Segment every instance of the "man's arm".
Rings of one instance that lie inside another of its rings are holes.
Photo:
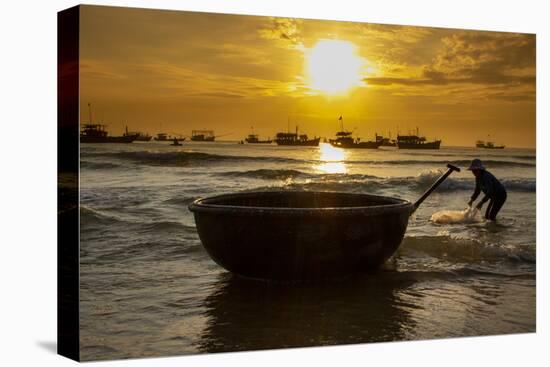
[[[490,196],[489,195],[485,195],[483,199],[478,203],[477,207],[480,209],[490,198]]]
[[[490,197],[489,195],[485,195],[483,199],[476,205],[476,209],[481,210],[486,201],[487,201],[491,198]]]
[[[480,178],[479,180],[476,176],[476,184],[474,192],[472,196],[471,197],[470,203],[473,203],[478,197],[481,191]]]

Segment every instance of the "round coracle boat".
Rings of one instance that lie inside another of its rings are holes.
[[[188,207],[194,214],[196,225],[201,242],[213,260],[226,269],[241,276],[272,280],[307,280],[346,276],[376,269],[394,254],[404,237],[409,217],[418,207],[451,173],[461,169],[449,164],[446,172],[414,203],[401,199],[372,195],[335,192],[279,191],[248,192],[223,195],[196,200]]]
[[[272,192],[254,192],[231,194],[196,200],[189,208],[194,214],[199,236],[203,245],[214,261],[231,272],[247,277],[278,280],[320,279],[357,273],[378,268],[383,263],[397,250],[404,236],[413,204],[404,200],[373,195],[330,192],[310,192],[276,191]]]

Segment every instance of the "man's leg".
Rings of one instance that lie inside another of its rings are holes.
[[[491,206],[491,210],[489,214],[489,219],[494,221],[495,220],[498,213],[502,207],[506,200],[507,196],[508,195],[504,194],[496,199],[493,205]]]
[[[493,206],[494,199],[493,201],[492,197],[489,201],[489,202],[486,209],[485,216],[486,219],[490,219],[490,213]]]

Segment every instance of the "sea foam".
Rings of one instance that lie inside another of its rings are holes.
[[[480,211],[474,208],[467,208],[461,211],[457,210],[447,210],[439,211],[435,213],[431,216],[431,221],[438,224],[456,224],[473,223],[482,222],[483,220],[481,216]]]

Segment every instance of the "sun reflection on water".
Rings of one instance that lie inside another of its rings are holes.
[[[327,143],[320,143],[319,146],[320,158],[319,156],[320,163],[315,166],[315,169],[323,173],[334,174],[340,174],[347,173],[347,168],[344,162],[346,159],[346,153],[344,149],[340,148],[336,148],[331,145]]]

